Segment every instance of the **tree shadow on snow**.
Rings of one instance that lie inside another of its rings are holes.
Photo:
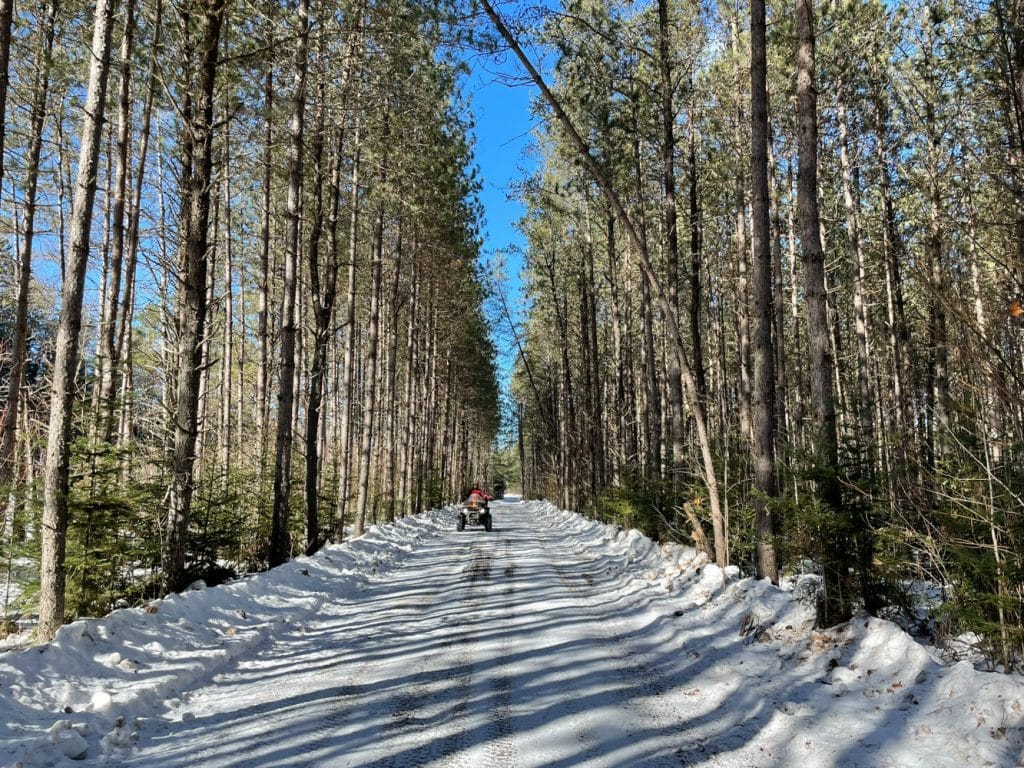
[[[138,756],[125,755],[124,764],[185,768],[216,765],[237,768],[360,766],[390,768],[431,765],[511,768],[516,765],[573,766],[787,765],[785,751],[765,754],[762,763],[749,758],[784,701],[808,699],[822,682],[812,669],[784,662],[755,671],[746,685],[744,663],[753,649],[730,622],[700,625],[647,598],[652,590],[629,579],[622,565],[601,548],[584,549],[565,562],[565,546],[530,529],[530,517],[509,516],[500,536],[482,539],[456,535],[427,542],[396,570],[374,578],[356,599],[325,605],[317,625],[292,630],[254,658],[239,661],[203,694],[220,702],[213,712],[145,732]],[[731,684],[708,692],[708,670],[718,670]],[[247,701],[254,686],[275,691],[266,701]],[[609,710],[626,713],[618,727],[609,727]]]

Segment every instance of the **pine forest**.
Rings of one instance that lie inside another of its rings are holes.
[[[1024,1],[738,0],[566,0],[536,5],[488,0],[255,0],[99,0],[91,4],[0,0],[0,459],[3,634],[30,623],[44,642],[66,621],[276,566],[379,524],[458,500],[477,481],[696,548],[714,562],[778,583],[798,574],[819,574],[818,624],[830,627],[862,611],[892,619],[937,642],[968,634],[996,666],[1012,671],[1024,658]],[[522,205],[521,246],[488,247],[475,150],[489,138],[476,132],[466,74],[481,66],[533,98],[531,150],[511,195]]]

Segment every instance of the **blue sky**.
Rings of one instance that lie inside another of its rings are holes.
[[[506,251],[509,300],[513,305],[518,302],[521,286],[519,275],[522,263],[516,250],[524,247],[525,241],[514,225],[525,210],[513,196],[513,188],[533,167],[533,161],[526,151],[531,141],[532,122],[529,103],[535,94],[535,88],[522,85],[508,85],[497,74],[510,71],[512,63],[507,60],[497,62],[489,57],[477,56],[471,62],[472,70],[464,82],[464,90],[469,99],[474,121],[474,159],[478,167],[482,188],[478,196],[485,212],[484,233],[484,259],[491,260],[497,251]],[[495,338],[498,347],[500,375],[507,379],[515,358],[515,348],[506,334],[498,333]]]

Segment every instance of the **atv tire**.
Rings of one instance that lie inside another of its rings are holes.
[[[464,531],[466,524],[466,519],[464,515],[460,515],[459,519],[457,523],[457,531]]]
[[[485,531],[489,532],[492,531],[492,519],[489,513],[484,517],[484,525]]]

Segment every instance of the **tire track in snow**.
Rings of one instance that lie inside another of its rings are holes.
[[[322,751],[328,751],[337,739],[337,733],[351,717],[353,711],[357,711],[366,691],[378,680],[384,678],[384,665],[379,663],[358,664],[347,676],[329,705],[329,711],[321,717],[318,732],[320,736],[310,747],[309,751],[315,754]],[[389,613],[395,616],[394,621],[402,625],[412,622],[421,621],[427,607],[424,601],[409,597],[399,599]],[[317,757],[297,768],[316,768],[324,764]],[[339,653],[343,654],[349,648],[345,645],[339,648]]]
[[[608,688],[606,692],[623,714],[630,713],[632,718],[623,718],[622,726],[634,733],[651,730],[652,725],[664,734],[673,733],[681,745],[687,741],[686,729],[673,709],[658,705],[668,690],[661,677],[647,665],[648,654],[630,641],[627,621],[612,614],[607,609],[617,589],[614,585],[606,586],[595,578],[593,568],[586,569],[583,560],[565,556],[569,552],[579,558],[586,553],[586,549],[544,539],[538,541],[562,585],[573,598],[576,612],[587,617],[586,622],[608,663],[602,666],[616,679],[617,684]],[[583,712],[576,733],[583,754],[579,764],[616,766],[616,762],[608,760],[588,713]],[[681,746],[671,755],[645,756],[644,766],[687,766]],[[573,563],[579,570],[571,571],[566,562]]]
[[[302,762],[288,762],[295,768],[320,768],[337,763],[332,751],[337,751],[338,734],[366,700],[367,693],[385,676],[386,665],[380,662],[351,664],[352,651],[369,651],[379,643],[382,635],[373,628],[362,626],[350,626],[343,611],[341,616],[331,620],[321,621],[317,629],[328,640],[311,659],[306,661],[309,671],[300,668],[289,680],[288,691],[322,690],[331,693],[330,697],[314,706],[318,720],[316,727],[309,728],[310,711],[304,708],[282,714],[278,698],[255,705],[250,711],[267,717],[273,728],[261,728],[256,738],[246,746],[252,757],[238,762],[229,762],[230,768],[268,768],[267,753],[280,743],[282,733],[294,729],[308,732],[310,737],[304,744],[304,758]],[[381,623],[387,626],[416,625],[423,622],[428,609],[437,599],[426,603],[413,597],[401,597],[383,608]],[[321,669],[314,662],[319,658],[329,660]],[[206,766],[206,762],[197,759],[195,765]],[[242,673],[234,673],[233,678],[243,677]]]
[[[478,707],[486,709],[486,716],[477,727],[473,744],[467,752],[460,756],[456,764],[468,768],[515,768],[519,762],[514,740],[515,734],[512,694],[514,681],[507,661],[512,654],[511,627],[514,618],[515,576],[512,541],[505,537],[501,555],[495,553],[492,560],[500,558],[506,564],[500,568],[501,576],[489,579],[482,598],[489,605],[497,605],[496,609],[487,610],[485,614],[490,631],[499,635],[497,643],[479,644],[476,650],[481,660],[475,700],[479,702]],[[492,568],[492,573],[500,569]]]
[[[488,754],[493,765],[508,766],[519,765],[514,742],[514,727],[512,723],[512,699],[513,679],[505,666],[497,670],[492,679],[492,689],[494,705],[490,713],[490,725],[495,737],[487,742]],[[512,541],[505,539],[505,556],[509,563],[503,570],[503,596],[502,605],[503,611],[502,636],[498,659],[503,660],[508,659],[512,651],[511,628],[515,613],[514,603],[515,589],[515,564],[512,558]]]
[[[429,768],[436,766],[475,768],[509,768],[506,749],[492,758],[481,760],[471,742],[473,728],[471,703],[476,681],[476,637],[478,625],[487,624],[482,618],[493,567],[494,554],[487,546],[491,543],[478,540],[456,548],[453,560],[466,564],[434,584],[433,599],[427,604],[420,602],[416,607],[426,638],[436,634],[439,626],[444,625],[444,644],[419,654],[408,665],[408,673],[400,676],[405,681],[384,706],[370,716],[378,720],[387,752],[365,760],[343,763],[374,768]],[[324,718],[323,726],[330,729],[347,721],[348,712],[340,711]],[[361,691],[368,686],[352,684],[349,708],[359,707]],[[327,765],[316,758],[304,764],[311,767]],[[367,673],[359,671],[358,678],[364,678]],[[451,610],[453,599],[458,609]]]
[[[374,579],[360,600],[326,606],[320,622],[307,633],[299,630],[281,638],[257,657],[240,660],[238,665],[195,693],[195,700],[171,709],[159,730],[182,742],[191,731],[198,733],[195,746],[178,748],[173,762],[167,755],[125,763],[130,765],[219,766],[263,768],[273,765],[324,767],[339,765],[430,765],[444,750],[418,750],[404,743],[424,739],[422,733],[396,733],[395,746],[405,748],[406,755],[395,762],[382,755],[377,743],[397,699],[390,693],[390,681],[412,679],[419,672],[425,680],[423,652],[442,657],[447,651],[430,650],[451,599],[452,580],[422,580],[409,575],[416,559],[401,570]],[[196,724],[224,722],[225,738],[213,738],[182,719],[182,713],[205,706],[218,714],[197,718]],[[261,670],[282,670],[290,665],[293,669],[276,684],[261,683]],[[437,675],[435,700],[444,702],[451,680],[445,674]],[[357,763],[350,762],[346,742],[354,745]],[[455,552],[458,559],[468,559],[468,544]],[[387,654],[390,642],[409,650]],[[230,695],[234,685],[243,693],[241,700]],[[276,755],[296,752],[283,763]],[[163,740],[161,733],[150,735],[150,740]]]
[[[465,610],[459,610],[444,624],[449,632],[444,645],[421,657],[416,665],[407,689],[401,690],[394,699],[384,730],[393,740],[389,755],[369,764],[372,768],[397,768],[459,765],[457,757],[467,746],[467,738],[461,726],[468,712],[474,673],[472,618],[480,612],[480,599],[473,585],[486,580],[490,574],[492,555],[480,550],[479,541],[458,548],[458,559],[467,563],[455,578],[447,577],[440,594],[461,593],[468,590]],[[436,603],[428,613],[438,608]]]
[[[319,622],[304,633],[298,630],[236,667],[214,685],[196,692],[199,718],[195,724],[171,722],[164,728],[171,751],[161,751],[149,732],[133,766],[226,768],[257,767],[469,768],[602,767],[681,765],[665,742],[687,743],[658,700],[662,693],[640,636],[635,636],[634,602],[595,552],[545,522],[532,504],[510,506],[493,532],[456,533],[421,543],[397,569],[369,579],[365,591],[324,605]]]
[[[448,646],[462,664],[453,664],[441,654],[427,665],[445,675],[453,668],[461,671],[455,678],[443,677],[450,685],[439,691],[440,696],[451,703],[451,716],[438,753],[418,765],[452,768],[514,768],[519,764],[513,739],[512,696],[513,681],[505,665],[511,646],[509,624],[513,609],[515,565],[511,560],[512,542],[506,538],[500,548],[496,536],[474,542],[459,588],[465,593],[465,609],[459,612],[451,625],[454,631]],[[481,640],[481,634],[492,635],[498,633],[499,642]]]

